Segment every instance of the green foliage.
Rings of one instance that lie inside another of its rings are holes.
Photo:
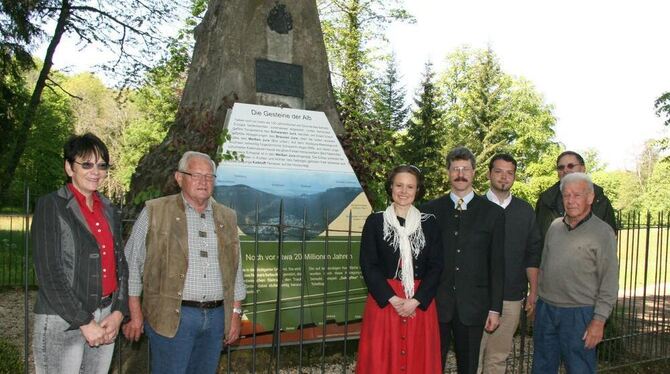
[[[388,60],[384,74],[380,77],[376,78],[371,92],[372,110],[372,116],[380,122],[384,127],[395,130],[400,130],[404,128],[409,109],[405,102],[405,88],[401,84],[396,65],[395,55],[391,55]]]
[[[160,143],[164,138],[166,131],[163,125],[146,119],[145,117],[131,122],[124,130],[120,156],[116,170],[116,176],[126,192],[130,185],[131,178],[140,159],[156,144]]]
[[[444,159],[445,153],[444,146],[446,139],[445,127],[443,123],[444,115],[442,108],[441,93],[435,84],[435,74],[430,63],[426,63],[422,82],[415,100],[415,108],[407,125],[407,131],[402,137],[402,144],[400,148],[400,152],[405,162],[417,166],[425,177],[426,189],[426,199],[431,199],[443,194],[448,186],[445,182],[447,178]]]
[[[0,374],[5,374],[22,373],[24,370],[22,355],[17,347],[12,344],[3,338],[0,338]]]
[[[189,26],[196,19],[192,17],[187,20],[187,24],[169,44],[166,56],[162,58],[159,64],[148,72],[143,85],[129,94],[129,102],[138,110],[138,116],[130,121],[123,131],[118,173],[118,177],[125,193],[129,190],[132,176],[142,157],[163,140],[175,118],[187,76],[187,72],[191,57],[192,37]],[[199,1],[194,1],[193,15],[199,15],[206,8],[206,3]]]
[[[656,110],[656,115],[663,119],[666,126],[670,126],[670,91],[664,93],[655,101],[654,106]]]
[[[7,67],[0,67],[0,135],[0,165],[8,165],[10,157],[15,145],[14,140],[17,134],[20,122],[23,117],[24,109],[28,102],[30,97],[24,71],[15,72],[5,70],[20,70],[17,66]],[[7,65],[17,65],[14,60],[4,61],[0,60],[0,64]]]
[[[72,121],[74,133],[81,134],[87,132],[91,132],[97,135],[106,145],[109,150],[111,163],[113,167],[101,187],[102,192],[113,200],[119,201],[123,195],[124,186],[119,177],[120,161],[124,154],[122,147],[124,130],[128,123],[138,116],[132,104],[125,99],[125,91],[120,92],[106,87],[100,78],[93,74],[86,72],[67,77],[60,86],[71,96],[71,106],[74,115]]]
[[[7,156],[3,150],[11,145],[12,133],[18,125],[19,109],[27,103],[29,96],[23,82],[25,72],[35,67],[28,48],[31,41],[38,33],[38,29],[29,19],[36,2],[28,1],[18,1],[14,2],[0,1],[0,54],[0,129],[3,136],[0,140],[0,156]]]
[[[142,191],[135,195],[133,202],[134,205],[140,205],[149,200],[160,197],[161,195],[161,191],[157,188],[151,186],[147,188],[148,189]]]
[[[66,179],[63,168],[62,147],[64,143],[73,131],[72,124],[74,117],[71,107],[71,98],[59,92],[48,91],[43,94],[43,99],[29,132],[26,149],[20,161],[9,189],[6,204],[14,206],[22,206],[24,186],[26,182],[31,190],[31,196],[32,204],[40,196],[59,188]],[[60,74],[54,74],[53,80],[61,85],[66,78]],[[32,83],[34,81],[29,79],[27,81]]]
[[[562,150],[557,144],[551,144],[536,162],[528,163],[524,165],[519,162],[515,185],[513,185],[512,192],[514,195],[527,201],[534,206],[540,194],[558,181],[556,170],[556,159]],[[523,165],[526,168],[522,169]]]
[[[223,149],[223,145],[227,142],[231,140],[231,136],[227,128],[224,128],[221,132],[218,139],[219,149],[214,160],[217,164],[224,160],[228,161],[233,160],[238,160],[244,162],[244,154],[239,153],[235,151],[226,150],[224,153]]]
[[[78,39],[78,46],[84,48],[90,44],[94,44],[115,54],[110,62],[102,65],[110,77],[114,76],[126,86],[137,81],[152,62],[153,51],[160,50],[165,46],[161,26],[172,21],[178,5],[160,0],[137,1],[131,0],[118,0],[111,2],[93,2],[82,0],[59,1],[55,0],[37,0],[33,1],[2,1],[0,11],[0,32],[3,37],[0,47],[0,77],[5,78],[8,74],[16,78],[17,66],[23,68],[33,63],[32,58],[28,53],[35,35],[48,34],[46,52],[30,98],[22,109],[20,121],[8,124],[3,129],[13,130],[4,133],[0,149],[0,173],[5,178],[0,180],[0,196],[4,196],[13,182],[29,143],[30,134],[38,127],[34,125],[41,112],[40,105],[44,98],[45,88],[54,91],[64,89],[57,83],[52,70],[54,55],[63,36],[68,35]],[[46,138],[50,133],[39,133],[39,137]],[[49,27],[49,34],[43,31],[44,27]],[[108,134],[113,137],[119,134]]]
[[[659,140],[648,140],[637,158],[637,163],[634,171],[611,171],[599,170],[591,172],[593,181],[604,188],[605,192],[612,202],[614,208],[625,213],[635,211],[644,213],[648,211],[652,213],[652,218],[656,221],[657,213],[667,211],[670,206],[667,200],[670,195],[670,183],[668,179],[670,175],[670,160],[663,158],[661,154],[663,150],[663,142]]]
[[[438,85],[444,93],[446,134],[445,149],[450,149],[456,146],[466,146],[475,154],[478,165],[474,188],[479,191],[485,191],[488,187],[486,176],[488,162],[496,153],[505,152],[515,157],[519,163],[517,178],[527,183],[533,174],[527,173],[526,168],[535,163],[540,162],[547,153],[555,149],[553,141],[555,120],[551,106],[544,103],[543,99],[530,82],[522,78],[515,78],[503,72],[496,56],[492,50],[472,50],[462,47],[447,57],[447,68],[440,78]],[[522,195],[531,195],[537,186],[530,186]]]
[[[333,76],[334,89],[338,107],[345,131],[341,141],[354,170],[374,208],[380,208],[386,204],[386,195],[384,191],[385,176],[397,160],[393,130],[387,127],[383,120],[373,115],[371,85],[374,80],[374,68],[370,63],[373,51],[369,46],[375,41],[383,41],[382,32],[390,21],[411,21],[411,17],[401,7],[395,6],[399,1],[328,0],[319,2],[319,8],[326,47]]]
[[[642,195],[642,207],[646,210],[650,211],[654,215],[660,212],[666,212],[670,211],[670,161],[662,160],[657,163],[649,179]]]
[[[602,170],[591,173],[592,181],[604,189],[605,195],[611,200],[614,210],[639,210],[643,208],[641,198],[639,181],[635,173],[623,170],[609,171]]]
[[[598,154],[597,150],[593,148],[589,148],[582,152],[581,154],[584,159],[586,167],[588,172],[592,174],[601,171],[606,170],[607,164],[601,161]]]

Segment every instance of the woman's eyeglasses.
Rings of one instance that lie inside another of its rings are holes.
[[[110,169],[111,165],[105,162],[95,163],[87,161],[83,162],[74,161],[74,163],[80,165],[83,169],[88,170],[92,169],[94,166],[98,168],[97,169],[102,171],[106,171]]]

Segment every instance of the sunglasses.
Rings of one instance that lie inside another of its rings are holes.
[[[561,165],[557,165],[557,167],[556,167],[558,171],[562,171],[567,168],[569,170],[571,170],[576,167],[582,165],[579,163],[569,163],[567,164]]]
[[[111,165],[105,162],[96,163],[85,161],[87,162],[81,162],[75,161],[73,162],[79,165],[85,170],[89,170],[93,168],[94,166],[98,168],[97,169],[102,171],[106,171],[110,169]]]

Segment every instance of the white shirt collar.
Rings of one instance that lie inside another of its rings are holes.
[[[474,197],[474,191],[470,191],[468,194],[463,197],[462,198],[463,199],[462,210],[467,210],[467,206],[469,203]],[[458,204],[458,200],[462,197],[457,196],[454,192],[450,192],[449,196],[454,203],[454,208],[456,209]]]
[[[497,196],[489,189],[486,194],[486,196],[490,201],[495,203],[503,208],[506,208],[510,203],[512,199],[512,194],[510,193],[507,198],[506,198],[501,202],[499,201]]]

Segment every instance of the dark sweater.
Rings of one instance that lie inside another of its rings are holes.
[[[539,268],[541,257],[542,245],[539,230],[536,224],[535,215],[531,205],[525,201],[513,196],[511,202],[505,209],[505,271],[504,300],[515,301],[523,299],[526,295],[528,280],[526,274],[526,268],[531,267]]]

